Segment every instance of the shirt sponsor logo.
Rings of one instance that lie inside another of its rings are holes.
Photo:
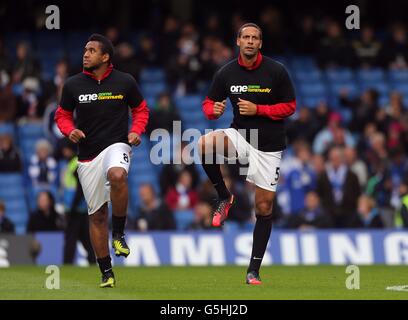
[[[230,93],[233,94],[251,93],[269,93],[271,92],[271,88],[261,88],[261,86],[259,85],[232,85],[230,88]]]
[[[91,94],[82,94],[78,96],[79,103],[91,103],[92,101],[103,100],[120,100],[124,99],[124,96],[122,94],[114,95],[113,96],[112,92],[102,92],[102,93],[95,94],[97,93]]]

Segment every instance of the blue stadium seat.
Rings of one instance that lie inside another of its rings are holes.
[[[64,38],[62,33],[58,31],[54,30],[52,31],[43,31],[37,32],[34,34],[34,38],[35,46],[37,50],[52,52],[54,52],[59,48],[63,49],[65,46]]]
[[[43,127],[42,123],[37,124],[35,123],[27,123],[29,124],[19,125],[18,128],[18,134],[20,139],[25,138],[37,139],[44,138],[44,134]]]
[[[294,77],[297,81],[302,82],[308,82],[321,81],[323,77],[322,74],[323,73],[319,70],[315,69],[310,71],[304,70],[298,70],[294,72]]]
[[[387,107],[389,105],[390,99],[389,95],[388,94],[386,95],[380,95],[378,102],[380,107]]]
[[[360,82],[360,86],[362,91],[370,89],[374,89],[377,90],[380,95],[384,95],[389,93],[390,89],[388,83],[387,83],[384,81],[378,81],[374,82]]]
[[[12,136],[14,140],[15,136],[15,127],[13,123],[0,123],[0,135],[2,134],[6,134]]]
[[[352,70],[347,68],[344,68],[340,69],[332,69],[326,70],[326,76],[329,81],[333,83],[339,83],[352,82],[354,79],[354,74]]]
[[[318,104],[322,102],[328,102],[328,99],[326,95],[321,95],[323,96],[314,96],[304,97],[302,98],[303,104],[303,106],[311,108],[313,108],[317,107]]]
[[[318,68],[315,59],[311,58],[313,57],[305,56],[299,56],[292,58],[290,65],[292,70],[317,70]]]
[[[408,95],[408,83],[397,83],[399,84],[394,84],[393,86],[393,90],[397,91],[403,95]]]
[[[394,83],[408,83],[408,71],[406,70],[390,70],[388,73],[389,80]]]
[[[316,82],[312,83],[303,83],[299,85],[299,90],[300,94],[304,97],[310,97],[323,96],[327,95],[326,87],[324,83],[322,82]]]
[[[385,80],[385,75],[383,70],[381,69],[369,69],[367,70],[360,70],[357,72],[357,76],[360,81],[363,82],[377,82]]]
[[[177,230],[186,230],[190,224],[194,221],[194,211],[192,210],[178,210],[174,212],[174,216],[176,221]]]
[[[141,90],[143,94],[145,94],[153,96],[157,96],[162,93],[166,91],[167,91],[167,86],[165,82],[151,82],[147,83],[141,83]]]
[[[19,173],[3,173],[1,174],[0,175],[0,184],[1,186],[18,185],[22,185],[23,181],[23,176]]]
[[[337,97],[343,90],[347,91],[349,96],[352,97],[356,97],[360,92],[359,87],[356,83],[352,82],[346,82],[342,83],[336,82],[337,83],[333,83],[329,86],[330,90],[330,94]]]
[[[140,82],[143,83],[165,82],[166,76],[164,70],[159,68],[146,68],[141,71],[140,78]]]
[[[202,110],[202,104],[203,98],[199,95],[185,95],[187,96],[179,97],[175,98],[175,103],[177,107],[180,112],[181,113],[185,111],[197,110]]]

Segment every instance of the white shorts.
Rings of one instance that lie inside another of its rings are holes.
[[[125,169],[127,173],[129,172],[131,147],[124,143],[116,143],[104,149],[94,160],[87,162],[82,162],[78,161],[78,175],[88,207],[88,214],[90,215],[94,213],[104,205],[105,203],[110,201],[110,188],[107,176],[109,169],[113,167],[120,167]]]
[[[229,138],[236,150],[238,155],[235,159],[247,159],[249,166],[246,180],[265,190],[276,192],[278,182],[280,175],[280,164],[283,151],[271,152],[264,152],[254,148],[235,128],[228,128],[226,129],[221,129]],[[228,158],[226,159],[230,160],[233,158]]]

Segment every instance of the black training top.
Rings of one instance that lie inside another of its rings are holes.
[[[101,80],[96,80],[88,73],[84,72],[73,76],[68,79],[64,86],[60,103],[60,107],[67,111],[76,111],[76,127],[84,132],[86,137],[79,142],[79,149],[78,160],[90,160],[96,157],[99,153],[112,144],[120,142],[128,143],[129,113],[129,107],[133,108],[138,106],[143,102],[143,98],[134,78],[129,74],[110,68]]]
[[[273,108],[276,104],[295,101],[295,95],[292,83],[287,71],[283,65],[267,57],[259,55],[261,58],[258,65],[253,68],[249,69],[245,67],[241,64],[240,59],[235,59],[224,66],[216,73],[208,95],[209,100],[220,102],[228,97],[232,104],[234,117],[231,126],[236,129],[258,129],[258,146],[250,141],[250,135],[249,130],[245,130],[245,136],[246,140],[259,150],[267,152],[279,151],[285,149],[286,145],[286,136],[284,119],[274,120],[269,117],[257,115],[251,116],[240,115],[238,106],[239,98],[249,101],[258,105],[267,105]]]

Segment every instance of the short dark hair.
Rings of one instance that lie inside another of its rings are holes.
[[[100,43],[101,45],[101,50],[103,54],[109,54],[109,58],[108,63],[110,63],[113,57],[114,53],[114,47],[111,41],[106,37],[100,34],[94,33],[96,34],[92,34],[88,39],[88,43],[90,41],[96,41]]]
[[[246,23],[244,24],[239,28],[237,36],[239,38],[241,37],[243,29],[247,27],[253,27],[257,29],[258,29],[258,30],[260,34],[260,40],[262,40],[262,31],[261,29],[257,24],[253,23]]]

